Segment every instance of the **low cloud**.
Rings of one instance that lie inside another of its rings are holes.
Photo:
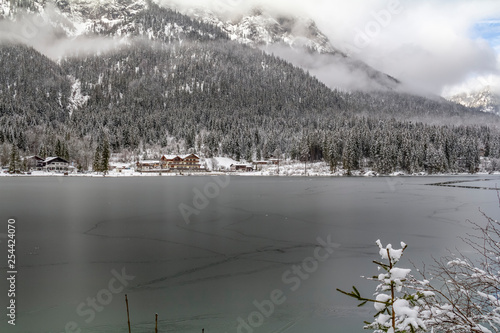
[[[498,73],[498,61],[497,57],[500,47],[494,41],[495,36],[488,37],[473,35],[474,26],[485,19],[497,21],[500,17],[500,7],[497,0],[468,1],[464,0],[445,1],[437,0],[414,1],[410,0],[353,0],[349,1],[331,0],[275,0],[271,1],[257,0],[156,0],[161,3],[185,12],[196,6],[215,11],[227,18],[235,17],[247,14],[254,8],[263,8],[271,14],[305,16],[313,18],[321,30],[328,36],[334,47],[358,59],[379,70],[413,85],[415,88],[439,94],[447,87],[461,83],[472,75],[478,76]]]
[[[49,8],[41,15],[29,14],[19,15],[15,21],[5,20],[0,21],[0,43],[10,42],[13,43],[21,43],[32,47],[41,53],[54,60],[58,59],[65,56],[76,55],[86,55],[104,52],[112,50],[126,42],[125,40],[118,40],[110,38],[94,36],[80,36],[75,38],[67,36],[65,29],[67,22],[61,22],[61,16],[54,18],[54,12]],[[52,25],[58,21],[58,25]]]
[[[263,49],[267,52],[286,60],[295,65],[304,69],[324,83],[332,89],[347,90],[365,90],[367,91],[393,89],[397,86],[396,82],[382,73],[380,73],[353,59],[348,59],[341,55],[319,54],[299,49],[292,49],[288,47],[279,45],[274,45]]]
[[[455,85],[447,86],[443,89],[443,96],[447,97],[451,97],[465,92],[476,91],[480,91],[486,87],[492,92],[496,94],[500,95],[500,75],[488,74],[490,75],[479,75],[475,76],[473,75],[465,80],[464,82]]]

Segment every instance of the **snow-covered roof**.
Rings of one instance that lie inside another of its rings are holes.
[[[186,158],[191,156],[193,155],[199,158],[196,154],[186,154],[182,155],[164,155],[162,156],[166,158],[164,159],[171,160],[175,158],[178,157],[182,159],[186,159]]]
[[[43,161],[46,163],[48,163],[54,160],[59,159],[60,159],[67,162],[66,160],[60,157],[56,157],[58,156],[54,157],[48,157]]]
[[[184,155],[179,155],[179,158],[180,156],[183,160],[184,159],[193,155],[197,157],[199,157],[195,154],[188,154]]]
[[[43,161],[44,159],[36,155],[31,155],[33,156],[26,156],[26,159],[34,159],[41,160]]]
[[[180,155],[165,155],[161,156],[164,157],[168,160],[171,160],[179,156]]]

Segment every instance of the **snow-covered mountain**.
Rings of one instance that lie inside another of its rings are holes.
[[[91,32],[99,32],[113,27],[122,23],[128,18],[132,17],[146,8],[147,4],[147,0],[58,0],[51,2],[44,0],[33,0],[24,2],[6,1],[0,4],[0,18],[9,19],[16,19],[16,15],[23,13],[40,13],[44,19],[44,23],[63,29],[67,36],[74,37]],[[40,25],[43,22],[35,22],[34,26]]]
[[[262,8],[255,8],[244,14],[228,17],[205,8],[177,8],[173,5],[172,8],[181,10],[184,14],[207,23],[213,24],[226,32],[231,39],[275,54],[296,65],[309,71],[332,88],[341,88],[349,90],[363,89],[368,90],[394,90],[400,88],[400,82],[396,79],[371,67],[365,63],[350,57],[332,45],[327,36],[320,30],[312,19],[305,17],[298,17],[287,15],[279,15],[269,12]],[[344,76],[353,76],[354,81],[350,80]],[[335,79],[332,75],[343,76]]]
[[[59,23],[71,37],[89,32],[97,32],[120,25],[147,7],[150,0],[57,0],[53,3],[43,0],[33,0],[24,2],[12,1],[3,1],[0,5],[0,18],[13,19],[21,10],[33,13],[44,13],[45,18],[49,18],[52,24]],[[305,47],[315,52],[322,53],[340,53],[329,42],[327,37],[320,31],[312,20],[303,18],[285,17],[275,18],[261,11],[256,11],[235,21],[224,21],[216,16],[213,12],[196,8],[192,8],[185,13],[201,21],[215,25],[227,32],[230,38],[244,44],[255,46],[271,45],[281,43],[294,48]]]
[[[209,10],[196,8],[185,11],[187,15],[217,26],[226,32],[232,40],[257,47],[267,46],[277,44],[287,45],[292,48],[306,48],[313,52],[323,53],[340,54],[342,53],[335,49],[330,43],[328,39],[318,28],[313,20],[306,18],[292,17],[288,16],[275,17],[261,10],[256,9],[245,15],[230,20],[224,19]]]
[[[480,90],[462,93],[449,97],[449,101],[450,100],[456,103],[469,107],[478,109],[484,112],[492,113],[500,115],[500,91],[491,87],[492,86],[487,86]]]
[[[363,62],[349,57],[333,46],[311,18],[272,14],[262,9],[254,9],[245,14],[229,19],[206,8],[197,7],[179,10],[195,20],[216,26],[226,33],[231,40],[257,48],[261,48],[305,69],[332,88],[339,88],[345,90],[396,90],[401,86],[399,81],[369,66]],[[0,18],[13,20],[19,12],[41,13],[46,21],[61,34],[73,38],[87,34],[104,34],[113,37],[124,37],[131,33],[145,36],[151,39],[169,30],[173,36],[177,27],[165,25],[150,31],[142,31],[135,18],[146,9],[161,0],[57,0],[53,3],[45,0],[23,1],[5,1],[0,4]],[[169,7],[169,1],[161,1],[162,5]],[[178,9],[172,4],[171,8]]]

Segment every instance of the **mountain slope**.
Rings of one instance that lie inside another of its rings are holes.
[[[255,9],[247,14],[228,21],[207,9],[193,8],[186,12],[192,19],[190,26],[184,33],[198,33],[202,31],[209,34],[211,38],[227,38],[257,48],[261,48],[309,71],[333,89],[338,88],[346,90],[391,90],[398,89],[402,86],[398,80],[376,70],[361,61],[349,57],[334,47],[311,19],[281,15],[272,15],[264,10]],[[97,34],[117,38],[127,37],[130,33],[159,38],[164,34],[179,35],[176,26],[163,27],[161,19],[146,29],[140,30],[138,23],[146,10],[166,13],[164,9],[151,0],[88,0],[72,1],[60,0],[51,5],[42,0],[10,1],[0,5],[0,17],[12,19],[24,10],[34,13],[41,12],[52,27],[58,29],[58,34],[63,33],[71,38],[88,34]],[[320,58],[309,59],[316,56]]]
[[[65,121],[68,117],[67,113],[71,89],[71,83],[59,66],[35,50],[26,46],[6,44],[0,46],[0,96],[1,116],[9,115],[17,121],[21,121],[30,126],[43,125],[52,121]]]
[[[231,39],[247,45],[262,49],[267,52],[275,54],[309,71],[332,88],[337,88],[351,90],[393,90],[401,88],[400,82],[396,79],[374,69],[363,62],[350,57],[340,51],[331,44],[327,36],[322,33],[316,25],[314,21],[308,18],[271,14],[262,8],[254,9],[244,15],[238,15],[228,19],[205,8],[194,8],[183,11],[189,16],[214,25],[226,32]],[[325,72],[336,73],[328,75],[354,76],[357,80],[351,80],[343,78],[333,78],[326,76]],[[356,84],[356,81],[363,81],[363,84]]]
[[[58,134],[75,141],[74,145],[80,144],[78,138],[90,137],[89,143],[105,134],[114,150],[136,149],[143,145],[168,145],[171,139],[180,140],[182,147],[194,147],[196,137],[200,132],[223,133],[227,139],[223,152],[232,154],[235,150],[234,142],[252,140],[259,136],[262,143],[278,140],[282,142],[284,151],[294,139],[294,132],[298,131],[306,119],[313,119],[323,112],[332,112],[345,108],[343,97],[303,71],[282,60],[243,45],[224,39],[199,42],[197,35],[187,34],[180,42],[178,37],[167,43],[158,38],[154,41],[143,39],[134,40],[104,54],[66,58],[57,63],[50,60],[31,48],[18,45],[0,45],[0,58],[6,60],[0,67],[0,142],[16,142],[21,150],[37,151],[41,144],[47,148]],[[143,16],[142,26],[151,26],[158,18],[153,14]],[[245,147],[238,148],[238,154],[249,154],[252,145],[240,143]],[[215,145],[211,147],[212,154],[219,150]],[[224,140],[209,141],[216,145]],[[181,21],[170,21],[180,27]],[[187,18],[188,25],[179,30],[184,31],[190,26]],[[32,133],[24,140],[25,133]]]
[[[477,91],[466,92],[453,96],[449,97],[449,100],[467,107],[474,108],[487,113],[492,113],[500,116],[500,92],[495,92],[495,89],[489,86]]]
[[[241,53],[240,60],[234,57],[220,61],[214,56],[213,71],[224,73],[224,64],[239,66],[239,73],[234,75],[234,84],[228,80],[227,86],[234,86],[234,91],[227,96],[238,93],[248,99],[239,103],[258,108],[263,99],[276,88],[283,89],[274,94],[272,101],[278,101],[276,105],[286,105],[290,110],[304,109],[304,105],[316,109],[329,108],[380,113],[380,110],[390,110],[391,115],[396,115],[397,105],[384,106],[384,101],[400,100],[402,105],[407,105],[402,113],[419,115],[424,112],[418,105],[430,105],[426,113],[449,114],[451,109],[445,101],[426,103],[405,102],[416,98],[407,95],[384,95],[383,90],[399,86],[398,81],[372,69],[366,65],[349,58],[334,48],[311,20],[269,14],[259,9],[228,21],[218,17],[213,13],[193,8],[190,17],[160,6],[149,0],[92,0],[68,1],[60,0],[51,5],[42,0],[27,1],[9,1],[2,4],[3,23],[15,19],[24,10],[42,15],[46,23],[58,30],[52,38],[64,40],[61,31],[72,38],[66,37],[70,44],[79,45],[82,41],[92,45],[95,37],[104,38],[103,43],[115,46],[105,48],[103,52],[120,50],[124,46],[134,45],[135,40],[147,40],[151,43],[167,44],[170,48],[186,50],[190,47],[194,50],[189,65],[191,78],[201,84],[208,84],[197,77],[199,68],[204,68],[203,58],[207,54],[202,45],[208,42],[220,42],[221,50],[207,51],[219,55]],[[263,75],[254,81],[243,81],[249,72],[255,72],[255,68],[267,68],[270,59],[274,59],[271,67],[277,64],[273,56],[266,60],[258,49],[264,45],[269,52],[275,54],[301,68],[311,68],[311,73],[330,83],[335,87],[336,79],[349,80],[368,90],[378,87],[381,92],[365,95],[356,93],[352,94],[333,92],[309,77],[302,71],[288,68],[281,73],[274,74],[277,78],[282,77],[278,83]],[[91,83],[73,73],[66,73],[76,96],[80,99],[72,98],[67,108],[75,109],[87,99],[76,87]],[[101,58],[106,55],[97,47],[80,56]],[[300,85],[305,92],[315,94],[317,102],[306,102],[311,99],[295,91]],[[333,74],[323,69],[339,66],[343,69]],[[272,90],[259,89],[263,82],[272,86]],[[241,44],[250,44],[254,50],[241,49]],[[464,109],[450,112],[459,114],[468,112]],[[155,55],[150,55],[151,63],[156,63]],[[311,86],[301,86],[299,82],[304,82]],[[36,15],[30,19],[36,23]],[[221,104],[225,99],[217,99]]]

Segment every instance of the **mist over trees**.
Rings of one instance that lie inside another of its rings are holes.
[[[399,170],[410,172],[475,172],[479,165],[480,155],[492,158],[490,168],[497,169],[500,165],[500,135],[497,118],[437,98],[433,99],[394,92],[361,93],[332,90],[303,70],[279,58],[229,40],[226,34],[216,27],[202,23],[170,10],[151,7],[116,27],[108,29],[96,26],[93,33],[103,36],[129,35],[129,42],[108,52],[89,55],[71,55],[54,62],[28,46],[13,43],[0,45],[0,159],[4,165],[13,144],[22,156],[38,154],[43,157],[57,155],[71,160],[84,170],[96,165],[96,153],[105,141],[110,153],[120,153],[130,162],[143,157],[146,149],[174,153],[194,152],[206,157],[225,156],[249,161],[263,159],[279,153],[284,157],[302,160],[328,162],[333,170],[341,167],[349,171],[369,167],[383,174]]]

